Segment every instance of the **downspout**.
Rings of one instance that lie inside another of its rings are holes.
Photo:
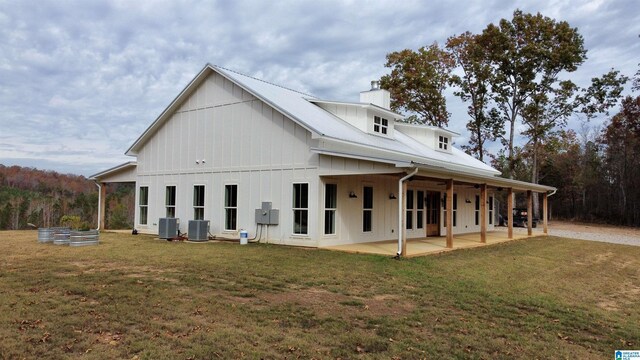
[[[397,255],[398,259],[401,255],[402,249],[402,236],[403,232],[402,225],[403,227],[402,221],[404,209],[403,206],[404,204],[403,199],[404,195],[403,190],[403,183],[407,180],[412,177],[420,170],[416,167],[414,171],[403,177],[399,180],[398,197],[398,220],[399,218],[398,227],[398,248]]]
[[[553,196],[557,191],[557,189],[553,190],[549,195],[548,193],[547,197]]]
[[[102,193],[101,188],[102,190],[102,185],[98,182],[96,181],[95,183],[98,188],[99,195],[98,200],[98,210],[97,227],[96,231],[100,231],[101,225],[101,205],[102,201],[101,197]]]

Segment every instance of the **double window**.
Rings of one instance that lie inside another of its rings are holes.
[[[324,235],[331,235],[336,233],[336,220],[337,198],[337,184],[325,184],[325,212]]]
[[[374,116],[374,126],[373,128],[374,132],[387,135],[386,134],[388,133],[388,128],[389,124],[388,123],[388,119],[382,118],[378,116]]]
[[[304,183],[293,183],[293,215],[294,219],[293,228],[293,234],[300,235],[308,235],[308,184]]]
[[[425,196],[424,191],[417,191],[417,196],[416,200],[417,204],[416,217],[416,228],[419,229],[423,229],[424,225],[424,208]]]
[[[441,135],[439,135],[438,140],[438,148],[441,150],[448,150],[449,144],[449,138],[445,136]]]
[[[475,225],[479,225],[480,211],[480,195],[475,195]]]
[[[139,221],[140,225],[147,225],[148,221],[148,209],[149,189],[147,186],[141,186],[139,189]]]
[[[204,220],[205,193],[205,185],[194,185],[193,201],[194,215],[193,220]]]
[[[237,230],[237,192],[238,188],[237,185],[225,185],[225,230]]]
[[[453,205],[452,210],[453,208],[452,215],[452,225],[454,228],[457,224],[457,195],[455,192],[453,195]],[[444,193],[444,199],[443,210],[447,211],[446,210],[447,198],[447,194],[445,193]],[[446,219],[446,212],[444,217],[443,215],[443,226],[445,227],[447,226]]]
[[[373,187],[365,186],[363,189],[363,232],[372,232],[372,222],[373,200]]]
[[[406,219],[405,221],[406,225],[406,229],[412,229],[413,227],[413,223],[414,201],[414,191],[412,190],[407,190],[406,193]]]
[[[175,218],[176,195],[176,186],[166,186],[165,196],[166,216],[168,218]]]
[[[492,225],[493,223],[494,205],[494,201],[493,196],[490,196],[489,199],[489,220],[488,218],[489,225]]]

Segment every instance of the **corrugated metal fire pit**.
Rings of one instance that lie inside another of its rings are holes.
[[[99,242],[99,232],[96,230],[90,230],[88,231],[75,231],[71,232],[70,237],[69,246],[80,246],[97,245]]]

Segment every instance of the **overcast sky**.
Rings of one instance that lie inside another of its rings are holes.
[[[510,19],[517,8],[568,22],[579,30],[585,41],[588,59],[570,78],[580,85],[588,85],[590,77],[601,75],[614,67],[630,77],[637,71],[640,59],[640,6],[636,0],[579,1],[575,0],[535,1],[276,1],[130,1],[0,0],[0,164],[28,166],[87,176],[134,158],[123,155],[125,151],[199,71],[209,62],[330,100],[358,101],[358,92],[369,89],[369,82],[386,73],[385,56],[388,52],[409,48],[415,49],[466,31],[478,33],[490,23],[496,23],[502,18]],[[464,136],[456,140],[459,145],[466,142],[464,107],[452,96],[448,96],[448,106],[452,114],[450,128]]]

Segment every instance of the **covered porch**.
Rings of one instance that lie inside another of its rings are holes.
[[[89,180],[93,180],[96,184],[98,188],[99,197],[98,199],[99,203],[98,210],[98,224],[97,229],[102,231],[106,229],[105,225],[106,223],[106,210],[107,188],[107,184],[118,183],[128,183],[135,184],[136,178],[137,163],[134,160],[114,167],[93,175],[89,177]]]
[[[406,251],[403,257],[414,257],[441,253],[453,250],[497,244],[507,242],[513,240],[518,240],[536,236],[546,235],[543,230],[532,231],[530,235],[527,229],[518,229],[523,231],[511,232],[511,237],[507,228],[498,228],[494,231],[486,232],[485,241],[481,240],[480,233],[470,233],[453,235],[453,246],[447,246],[447,236],[428,237],[415,239],[410,239],[406,240]],[[322,249],[347,252],[351,253],[372,254],[393,256],[397,255],[398,244],[398,240],[387,240],[385,241],[350,244],[322,247]]]

